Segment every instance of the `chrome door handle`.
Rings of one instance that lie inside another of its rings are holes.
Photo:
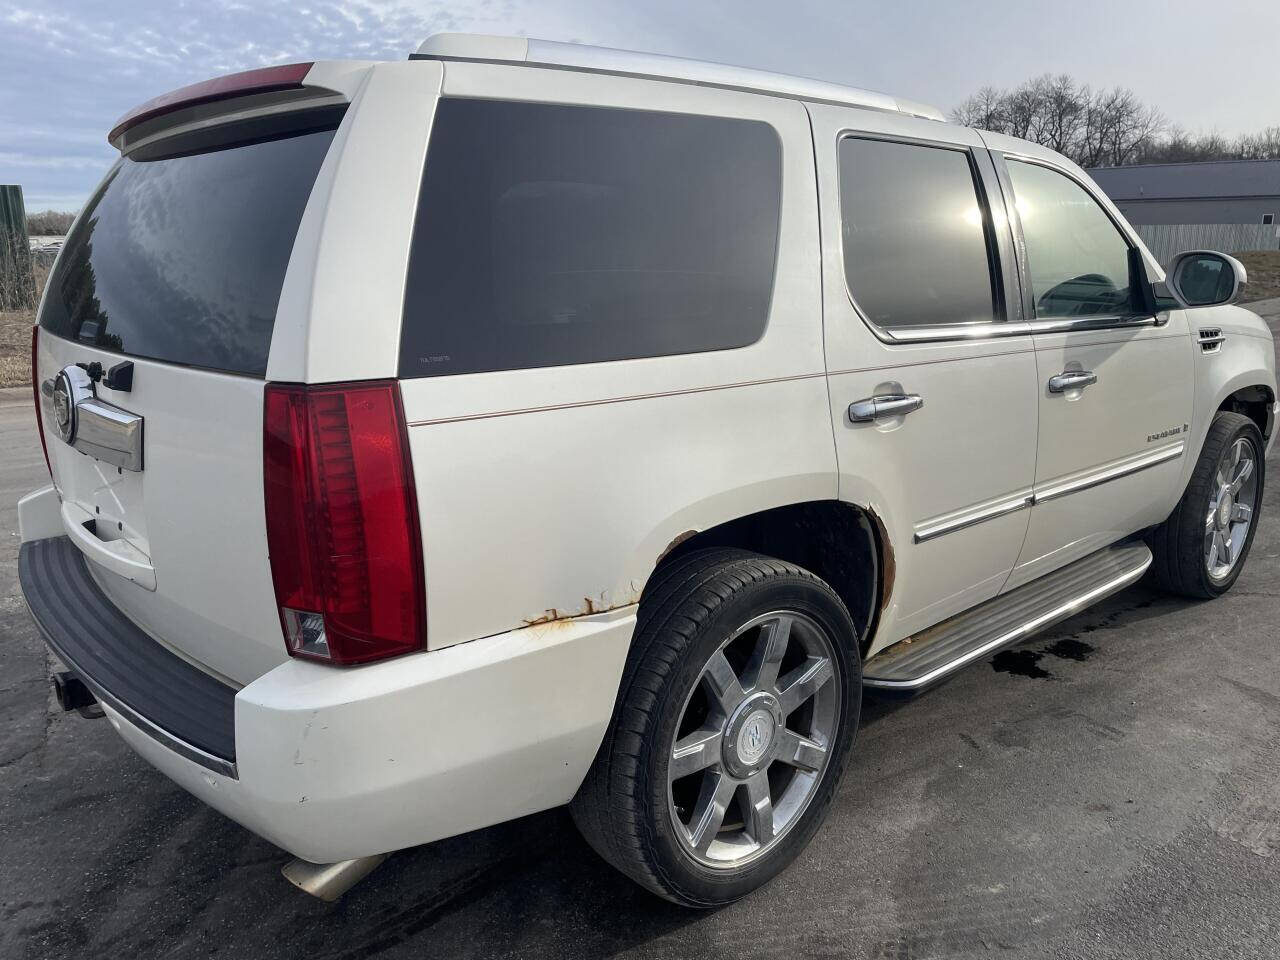
[[[866,422],[885,417],[903,415],[910,413],[922,407],[924,402],[921,396],[914,394],[894,394],[890,395],[880,395],[852,402],[847,410],[850,422]]]
[[[1048,383],[1049,393],[1061,393],[1075,389],[1081,389],[1097,382],[1097,375],[1090,371],[1066,371],[1061,374],[1051,377]]]

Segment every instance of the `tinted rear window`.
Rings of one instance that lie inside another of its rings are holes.
[[[302,213],[335,130],[331,128],[178,156],[140,161],[122,157],[90,202],[68,239],[48,290],[40,322],[50,333],[128,355],[255,376],[264,375],[280,291]]]
[[[408,273],[399,372],[405,378],[635,358],[741,347],[757,341],[764,331],[771,297],[780,211],[781,145],[773,128],[763,122],[654,112],[445,98],[438,104],[419,202]]]
[[[841,141],[839,155],[844,264],[850,293],[867,318],[879,326],[891,328],[1000,320],[983,199],[966,150],[850,137]]]

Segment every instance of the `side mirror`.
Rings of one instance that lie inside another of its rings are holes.
[[[1169,288],[1185,307],[1196,307],[1231,303],[1238,297],[1241,288],[1247,281],[1247,271],[1241,262],[1230,256],[1212,251],[1192,251],[1179,254],[1169,264],[1168,281]]]

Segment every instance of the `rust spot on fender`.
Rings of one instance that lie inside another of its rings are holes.
[[[655,562],[655,567],[678,546],[689,539],[697,535],[698,531],[690,529],[679,534],[673,538],[659,555]]]
[[[608,591],[602,591],[598,598],[584,597],[582,607],[571,610],[563,610],[556,608],[545,610],[541,616],[523,620],[522,625],[527,627],[563,624],[578,618],[605,613],[624,607],[633,605],[639,602],[640,592],[633,580],[628,589],[620,596],[611,601],[608,596]]]
[[[896,560],[892,542],[888,535],[885,525],[873,507],[868,506],[865,511],[874,525],[877,538],[882,546],[881,583],[880,609],[885,609],[890,599],[895,582],[896,572]]]

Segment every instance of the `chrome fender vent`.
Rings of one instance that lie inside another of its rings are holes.
[[[1222,344],[1226,338],[1220,328],[1201,328],[1198,333],[1199,342],[1203,353],[1216,353],[1220,351]]]

